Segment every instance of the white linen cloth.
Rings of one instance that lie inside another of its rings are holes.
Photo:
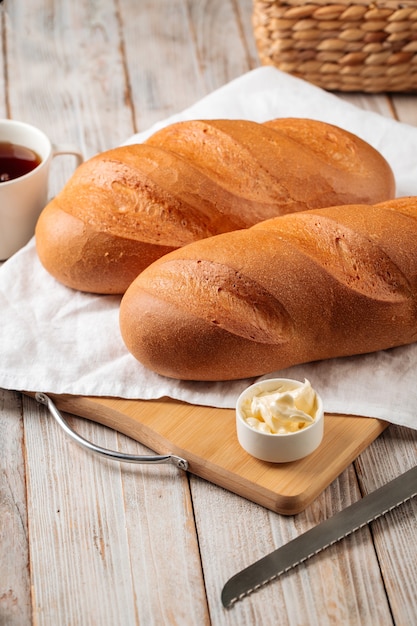
[[[128,353],[121,339],[118,323],[119,297],[90,295],[70,290],[55,281],[43,268],[38,260],[33,239],[0,268],[0,345],[1,349],[0,387],[17,390],[144,399],[168,397],[200,405],[233,408],[238,395],[252,380],[212,383],[185,382],[166,379],[147,370]],[[254,70],[212,93],[188,109],[129,139],[126,143],[141,141],[163,125],[184,119],[235,118],[263,121],[278,117],[307,117],[334,123],[362,137],[382,153],[393,168],[397,183],[397,196],[417,195],[417,129],[368,111],[363,111],[333,95],[271,67],[265,67]],[[417,344],[358,357],[344,358],[297,366],[271,375],[308,379],[321,395],[327,412],[375,417],[417,429]]]

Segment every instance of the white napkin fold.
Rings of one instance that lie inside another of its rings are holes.
[[[70,290],[55,281],[39,264],[33,240],[0,268],[0,344],[1,348],[0,387],[18,390],[144,399],[169,397],[200,405],[233,408],[238,395],[252,380],[217,383],[195,383],[166,379],[147,370],[128,353],[119,334],[118,315],[120,298],[113,296],[95,296]],[[132,137],[126,143],[141,141],[161,127],[175,121],[200,118],[238,118],[263,121],[277,117],[309,117],[336,124],[360,136],[379,150],[391,164],[397,181],[397,196],[417,195],[417,129],[370,112],[361,110],[322,90],[270,67],[254,70],[223,87],[180,114],[169,118],[145,132]],[[293,367],[273,374],[302,380],[307,377],[323,398],[327,412],[375,417],[417,429],[417,344],[368,355],[332,360]]]

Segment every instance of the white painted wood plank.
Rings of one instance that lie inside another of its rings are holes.
[[[132,569],[132,579],[138,614],[144,624],[156,624],[202,626],[210,623],[209,618],[193,509],[187,474],[178,469],[165,466],[144,466],[124,465],[123,470],[123,493],[130,560],[136,565]],[[128,438],[120,436],[120,449],[131,454],[138,454],[138,445]],[[142,452],[149,454],[149,450],[139,447]]]
[[[230,0],[221,2],[209,0],[197,2],[189,1],[189,14],[199,62],[206,90],[210,92],[239,76],[251,69],[247,43],[244,36],[242,21],[247,25],[249,20],[247,15],[239,19],[236,2]]]
[[[167,0],[159,0],[157,4],[150,0],[135,2],[128,0],[120,0],[120,19],[123,36],[123,43],[130,96],[133,102],[136,126],[137,130],[145,130],[154,123],[189,106],[207,92],[201,73],[200,62],[196,52],[193,36],[193,26],[189,19],[187,3],[181,0],[174,2]]]
[[[28,543],[26,496],[25,459],[22,453],[24,447],[24,440],[21,402],[18,394],[8,391],[0,390],[0,625],[19,626],[30,623],[31,619]]]
[[[208,489],[202,480],[192,479],[192,490],[208,597],[213,625],[228,624],[248,625],[258,623],[268,626],[294,625],[307,623],[312,626],[325,626],[337,623],[354,625],[391,623],[390,613],[369,529],[364,529],[318,555],[237,603],[229,610],[223,609],[219,602],[222,586],[235,573],[338,511],[360,497],[352,465],[303,513],[293,517],[285,517],[262,510],[255,505],[212,487]]]
[[[114,1],[109,0],[105,2],[49,3],[39,0],[31,3],[8,3],[7,11],[6,47],[7,51],[8,95],[11,117],[37,125],[45,131],[55,144],[72,143],[78,146],[87,158],[98,152],[111,148],[127,138],[134,131],[130,103],[126,99],[126,82],[119,30],[119,23]],[[51,176],[51,194],[56,193],[73,171],[75,161],[70,157],[59,157],[54,164]]]
[[[144,130],[152,124],[195,103],[200,98],[250,69],[246,44],[241,31],[242,25],[238,17],[235,1],[192,2],[188,0],[174,4],[168,0],[160,1],[156,12],[152,2],[132,3],[125,0],[120,3],[123,28],[123,41],[127,62],[127,72],[135,110],[135,117],[138,130]],[[146,55],[142,50],[149,50]]]
[[[417,498],[414,499],[372,523],[372,532],[383,578],[394,618],[395,624],[413,624],[417,622],[417,550],[415,538],[417,531]],[[369,448],[361,455],[356,464],[360,478],[361,488],[364,493],[369,493],[417,464],[417,431],[391,425],[387,431]]]
[[[261,66],[252,24],[253,4],[253,0],[233,0],[233,5],[239,29],[242,34],[244,42],[244,46],[246,53],[246,57],[248,65],[248,69],[251,70]]]
[[[120,469],[105,462],[97,463],[76,447],[65,441],[63,434],[46,414],[32,409],[33,400],[25,400],[25,426],[28,467],[28,515],[29,521],[34,621],[40,624],[79,624],[83,622],[110,624],[122,619],[128,624],[135,612],[129,569],[122,567],[122,561],[128,562],[128,553],[122,520],[123,512],[120,484]],[[104,445],[115,445],[114,433],[101,433]],[[84,436],[97,434],[97,429],[84,425]],[[117,593],[111,593],[115,581],[117,581]]]
[[[24,402],[26,443],[28,466],[28,507],[34,618],[36,623],[68,625],[96,623],[105,626],[123,626],[136,623],[193,625],[208,623],[202,578],[187,479],[186,474],[171,466],[135,466],[119,464],[93,455],[68,440],[52,419],[38,409],[34,401],[26,398]],[[149,454],[145,448],[112,431],[83,420],[74,420],[81,435],[105,447],[113,449],[125,448],[136,454]]]

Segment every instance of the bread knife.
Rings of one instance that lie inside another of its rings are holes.
[[[223,606],[229,608],[236,602],[313,556],[417,495],[417,466],[416,466],[341,511],[272,552],[236,574],[225,583],[221,596]]]

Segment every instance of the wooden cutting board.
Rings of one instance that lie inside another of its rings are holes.
[[[186,459],[189,464],[188,471],[280,514],[290,515],[302,512],[389,424],[372,418],[326,414],[323,442],[313,454],[296,462],[277,464],[260,461],[252,457],[241,448],[237,440],[235,428],[235,411],[231,410],[191,405],[170,399],[154,401],[133,400],[48,394],[61,411],[86,418],[116,430],[140,442],[158,454],[171,453]]]

